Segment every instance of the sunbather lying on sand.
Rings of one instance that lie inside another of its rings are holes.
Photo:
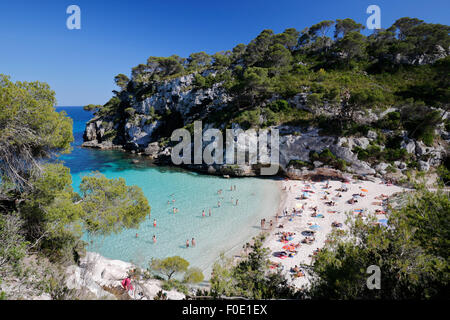
[[[339,222],[335,221],[331,223],[332,227],[342,227],[342,223],[337,223]]]

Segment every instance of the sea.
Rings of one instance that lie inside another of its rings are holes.
[[[276,179],[247,177],[243,178],[228,178],[197,173],[178,168],[156,166],[143,157],[116,150],[100,150],[81,147],[85,125],[93,116],[92,112],[84,111],[82,107],[56,107],[57,112],[65,112],[73,121],[74,142],[71,153],[59,157],[71,171],[74,190],[78,190],[82,177],[96,170],[109,178],[123,177],[128,185],[137,185],[142,189],[151,207],[151,213],[140,225],[138,229],[128,229],[120,233],[102,237],[93,237],[85,234],[83,239],[88,242],[87,250],[97,252],[108,258],[130,262],[143,268],[147,268],[152,258],[164,258],[172,256],[180,256],[188,261],[191,266],[200,268],[208,280],[213,264],[223,252],[227,257],[238,253],[245,243],[260,232],[260,220],[264,218],[269,219],[273,217],[278,208],[281,195]],[[186,239],[190,242],[193,237],[197,246],[186,248]],[[178,212],[173,213],[173,207],[178,208]],[[155,244],[152,239],[154,235],[157,240]],[[152,225],[156,218],[156,228]],[[221,194],[217,194],[219,189],[223,190]],[[205,209],[205,218],[201,213]]]

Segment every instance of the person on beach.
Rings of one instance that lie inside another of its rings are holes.
[[[154,219],[153,223],[153,227],[156,227],[156,219]]]
[[[122,286],[127,292],[134,289],[131,283],[131,281],[130,277],[128,277],[124,279],[121,284],[122,284]]]
[[[195,247],[196,243],[194,238],[192,238],[191,243],[192,243],[192,247]]]
[[[155,242],[156,244],[157,239],[156,241],[156,237],[154,234],[152,238],[154,244]]]
[[[189,248],[189,240],[186,240],[186,248]]]

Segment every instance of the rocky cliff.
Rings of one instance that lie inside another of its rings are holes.
[[[177,117],[176,127],[186,127],[195,120],[203,120],[203,130],[213,127],[224,128],[211,121],[209,115],[219,112],[225,112],[234,98],[218,83],[206,89],[193,87],[195,73],[158,83],[152,94],[141,101],[131,100],[127,115],[118,122],[109,116],[97,116],[87,124],[84,136],[85,140],[83,146],[106,149],[121,148],[155,159],[159,163],[170,164],[171,146],[167,138],[170,134],[167,130],[172,120]],[[317,127],[309,126],[277,125],[270,128],[280,130],[280,174],[295,176],[314,168],[327,167],[331,164],[310,158],[312,153],[320,153],[327,149],[345,165],[339,169],[357,174],[383,175],[396,172],[398,176],[409,167],[405,161],[397,160],[390,163],[382,162],[370,163],[359,159],[355,150],[366,150],[379,139],[377,132],[370,130],[364,135],[340,137],[321,133]],[[400,136],[400,148],[405,150],[409,161],[414,161],[420,170],[426,171],[440,164],[447,153],[450,136],[442,124],[434,129],[438,138],[432,146],[426,146],[423,142],[410,138],[407,131],[383,130],[384,137]],[[225,174],[243,176],[259,174],[256,167],[248,165],[225,165],[188,165],[191,169],[204,171],[213,174]],[[306,102],[308,93],[299,93],[288,100],[289,104],[295,108],[318,114],[333,113],[333,108],[324,105],[311,111]],[[357,115],[362,123],[375,122],[398,109],[392,108],[377,112],[373,110],[362,112]],[[112,129],[119,133],[112,139],[106,136]],[[448,116],[443,110],[439,110],[444,121]],[[214,74],[214,70],[207,70],[201,75]],[[382,143],[377,142],[382,151],[386,146]],[[251,143],[256,143],[251,136],[247,136]],[[233,124],[234,130],[240,129],[239,125]],[[248,145],[237,148],[249,149]],[[160,133],[166,131],[166,135]],[[114,143],[114,139],[120,143]]]

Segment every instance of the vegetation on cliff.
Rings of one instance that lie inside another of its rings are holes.
[[[290,28],[276,35],[272,30],[264,30],[247,45],[239,44],[229,51],[220,52],[210,55],[204,52],[193,53],[187,59],[174,55],[167,57],[149,57],[146,64],[140,64],[132,69],[131,79],[120,73],[114,79],[120,89],[111,100],[96,112],[100,115],[122,113],[125,109],[155,93],[157,86],[164,81],[195,73],[194,89],[210,88],[215,84],[221,85],[234,98],[226,109],[208,112],[203,115],[205,121],[229,125],[233,122],[246,127],[259,127],[281,124],[314,124],[340,135],[365,129],[359,127],[355,118],[355,112],[370,109],[384,109],[388,107],[400,107],[404,109],[395,126],[396,130],[405,129],[413,136],[429,144],[433,139],[433,128],[438,121],[430,108],[435,107],[447,108],[450,95],[448,78],[449,64],[448,52],[450,44],[450,26],[426,23],[418,19],[405,17],[397,20],[390,28],[377,30],[368,37],[360,33],[364,26],[350,19],[323,21],[301,31]],[[325,119],[312,116],[309,112],[295,108],[287,100],[300,93],[307,93],[307,105],[311,108],[335,107],[334,113]],[[393,126],[390,118],[371,125],[381,129]]]
[[[130,124],[140,127],[157,122],[157,127],[152,131],[148,140],[171,146],[168,138],[174,129],[181,127],[192,129],[193,120],[201,120],[218,128],[231,128],[234,123],[245,129],[283,125],[305,128],[319,127],[321,134],[340,137],[362,137],[372,130],[378,137],[367,147],[354,146],[351,151],[374,168],[379,163],[389,163],[395,169],[394,161],[405,163],[409,171],[422,170],[420,160],[429,163],[428,155],[413,155],[402,146],[402,140],[414,139],[432,147],[442,142],[440,132],[448,127],[448,104],[450,96],[448,75],[450,64],[450,26],[428,23],[415,18],[403,17],[387,29],[374,30],[368,37],[362,34],[363,26],[351,19],[325,20],[301,31],[291,28],[277,34],[267,28],[248,44],[238,44],[231,50],[219,52],[212,55],[202,52],[194,53],[185,58],[174,55],[167,57],[149,57],[146,63],[132,68],[131,78],[121,73],[114,78],[119,89],[104,106],[86,106],[91,110],[96,110],[96,120],[105,121],[107,133],[101,138],[142,152],[146,145],[128,144],[130,139],[126,126]],[[177,105],[181,95],[171,100],[170,92],[182,76],[194,78],[187,87],[179,86],[194,98],[203,98],[184,115]],[[327,165],[343,170],[350,166],[342,158],[335,161],[327,161]],[[214,102],[212,97],[226,95],[227,102]],[[439,172],[445,173],[447,162],[437,159],[445,164]],[[150,109],[142,112],[143,101]]]

